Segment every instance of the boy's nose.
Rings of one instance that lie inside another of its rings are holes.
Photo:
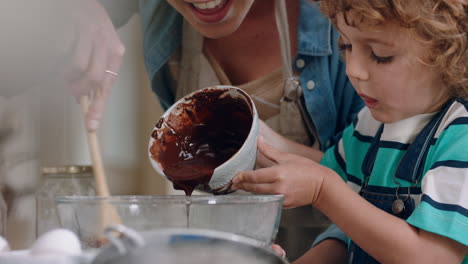
[[[365,81],[369,79],[369,73],[367,69],[369,62],[370,61],[366,60],[363,54],[359,54],[355,52],[350,52],[346,54],[346,73],[349,78],[351,78],[362,81]]]

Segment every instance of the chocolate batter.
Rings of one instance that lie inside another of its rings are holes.
[[[240,149],[247,137],[251,128],[253,117],[250,106],[243,99],[231,97],[225,90],[204,89],[196,93],[187,99],[188,103],[179,104],[169,116],[158,121],[155,132],[151,135],[155,140],[150,150],[153,159],[161,165],[165,174],[173,183],[174,188],[184,190],[187,195],[191,195],[196,186],[201,185],[207,186],[216,167],[222,164],[230,158]]]

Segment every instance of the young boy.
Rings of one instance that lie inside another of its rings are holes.
[[[330,17],[340,31],[342,39],[341,47],[345,54],[347,74],[356,90],[367,105],[359,114],[357,120],[344,131],[340,142],[326,152],[320,165],[306,158],[278,151],[259,140],[259,150],[276,164],[268,168],[241,173],[233,179],[233,188],[259,193],[285,194],[285,208],[309,204],[316,206],[349,236],[348,263],[468,263],[468,105],[467,42],[467,0],[389,0],[358,1],[348,0],[321,0],[322,11]]]

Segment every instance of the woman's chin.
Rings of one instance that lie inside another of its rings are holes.
[[[208,30],[202,30],[198,31],[203,37],[211,39],[220,39],[227,36],[231,35],[235,30],[230,31],[216,30],[210,29]]]
[[[195,24],[192,23],[193,28],[194,27],[196,31],[200,33],[203,37],[213,39],[219,39],[230,35],[233,33],[239,28],[240,24],[235,21],[228,20],[226,21],[221,23],[215,24],[207,24],[195,22]]]

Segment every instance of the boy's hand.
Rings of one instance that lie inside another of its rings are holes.
[[[284,249],[279,245],[277,244],[273,244],[271,247],[275,253],[279,256],[283,258],[286,258],[286,253]]]
[[[309,159],[295,155],[278,151],[264,142],[263,138],[259,136],[258,147],[259,151],[269,160],[275,164],[271,167],[252,171],[241,172],[233,178],[233,189],[242,189],[250,192],[262,194],[282,194],[285,196],[284,207],[287,208],[300,206],[310,204],[315,204],[319,197],[324,178],[328,174],[333,173],[328,168],[324,167]]]

